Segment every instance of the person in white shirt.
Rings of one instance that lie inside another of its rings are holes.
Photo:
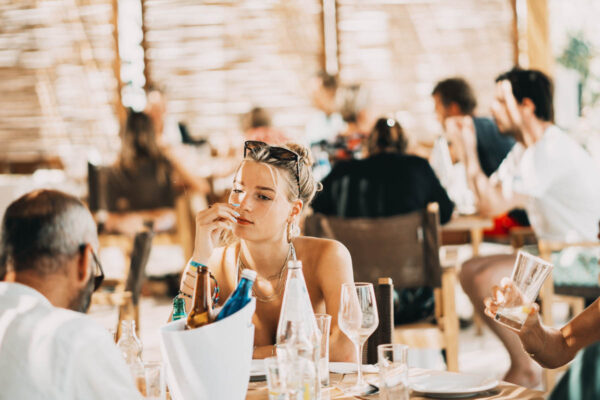
[[[142,399],[136,388],[130,372],[108,331],[83,314],[87,311],[93,291],[101,282],[103,274],[94,252],[98,245],[95,222],[87,208],[76,198],[58,191],[38,190],[27,194],[16,200],[7,208],[2,224],[0,249],[0,311],[0,399],[56,400],[83,399]]]
[[[600,217],[600,171],[589,154],[572,139],[553,124],[552,83],[541,71],[514,69],[497,77],[495,99],[492,105],[492,113],[501,132],[513,136],[517,142],[494,174],[488,178],[482,170],[478,160],[472,119],[459,117],[448,119],[446,128],[454,131],[459,143],[459,156],[465,163],[469,184],[477,198],[479,211],[482,215],[493,216],[518,207],[525,208],[537,237],[573,241],[584,241],[595,240],[596,224]],[[493,285],[506,276],[510,276],[515,259],[515,255],[493,255],[471,259],[463,264],[460,275],[461,284],[473,303],[476,312],[483,316],[483,301]],[[487,319],[482,318],[504,343],[510,355],[511,366],[503,380],[534,388],[540,381],[539,368],[525,353],[517,336],[508,329]]]
[[[337,106],[336,101],[338,85],[337,78],[324,72],[320,72],[317,77],[313,82],[313,88],[311,92],[313,104],[317,109],[306,125],[304,141],[307,147],[320,142],[330,142],[334,140],[337,135],[346,129],[346,125],[341,115],[337,110]]]

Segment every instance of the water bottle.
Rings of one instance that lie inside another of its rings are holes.
[[[321,334],[318,328],[304,279],[301,261],[292,260],[288,262],[288,273],[278,326],[276,336],[278,356],[280,352],[284,352],[293,366],[298,369],[297,373],[303,377],[300,398],[304,400],[320,399],[320,383],[318,367]]]
[[[231,296],[226,302],[217,316],[215,321],[218,321],[231,315],[240,310],[250,302],[252,297],[252,287],[257,275],[256,271],[248,269],[244,269],[241,274],[241,279],[237,287]]]
[[[135,331],[135,320],[123,320],[121,323],[121,335],[117,343],[117,346],[121,352],[126,362],[129,367],[135,383],[139,391],[145,395],[145,381],[144,368],[141,356],[142,352],[142,344]]]

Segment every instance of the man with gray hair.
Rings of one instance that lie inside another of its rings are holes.
[[[83,314],[87,311],[93,291],[101,284],[103,273],[94,251],[98,246],[96,226],[90,212],[78,199],[58,191],[40,190],[26,194],[12,203],[7,209],[2,223],[0,245],[0,306],[0,383],[2,398],[25,399],[137,399],[142,397],[135,387],[129,370],[107,331]]]

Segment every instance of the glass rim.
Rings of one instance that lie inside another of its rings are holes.
[[[380,349],[393,349],[397,348],[406,349],[410,349],[410,346],[400,343],[389,343],[387,344],[379,344],[377,347],[378,351]]]
[[[516,260],[518,260],[520,256],[531,259],[538,263],[548,267],[551,269],[555,267],[554,266],[550,261],[545,260],[542,258],[538,256],[532,254],[523,250],[519,249],[516,256],[515,262],[516,264]]]
[[[324,313],[315,313],[314,315],[316,319],[322,318],[323,319],[332,319],[332,316],[330,314]]]
[[[373,283],[369,282],[346,282],[341,284],[344,286],[350,287],[351,286],[358,287],[373,286]]]

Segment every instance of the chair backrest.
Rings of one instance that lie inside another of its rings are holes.
[[[131,292],[134,306],[138,304],[141,291],[141,288],[145,274],[145,270],[149,257],[152,245],[152,241],[154,234],[152,231],[144,231],[136,234],[134,240],[133,249],[131,255],[131,259],[129,272],[124,290]]]
[[[140,165],[137,171],[124,171],[115,166],[99,166],[88,162],[88,189],[89,197],[88,201],[90,210],[95,211],[99,210],[116,211],[135,211],[167,207],[174,208],[176,192],[169,180],[158,182],[154,172],[157,166],[147,163]]]
[[[377,304],[379,320],[379,324],[375,332],[369,337],[367,345],[367,352],[366,362],[369,364],[374,364],[378,362],[377,347],[381,344],[391,344],[393,339],[394,322],[393,313],[393,282],[391,278],[379,278],[378,282],[375,286],[375,292]]]
[[[441,287],[441,268],[439,256],[440,237],[439,220],[439,209],[437,203],[430,203],[426,209],[402,215],[380,218],[344,218],[314,214],[308,217],[305,224],[305,234],[309,236],[323,237],[338,240],[346,246],[351,254],[355,281],[376,282],[379,277],[391,277],[396,288],[405,288],[425,286]]]

